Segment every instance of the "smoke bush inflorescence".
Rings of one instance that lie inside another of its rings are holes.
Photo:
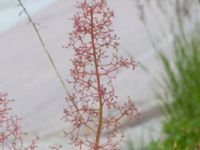
[[[26,146],[25,145],[22,137],[26,135],[26,133],[22,132],[21,129],[19,122],[19,118],[16,116],[14,116],[10,115],[11,107],[10,109],[9,104],[11,101],[7,99],[7,94],[5,93],[1,93],[0,91],[0,146],[1,150],[35,150],[37,146],[38,138],[34,139],[30,145]]]
[[[114,17],[114,13],[109,9],[105,0],[84,0],[76,5],[78,10],[73,19],[74,23],[74,30],[70,34],[68,49],[69,47],[75,51],[75,55],[72,61],[73,67],[70,71],[73,79],[69,81],[73,86],[73,90],[70,99],[67,103],[68,104],[64,112],[64,118],[71,123],[71,129],[66,132],[66,136],[69,136],[73,144],[81,149],[86,146],[91,150],[120,150],[119,144],[123,137],[123,133],[120,129],[120,123],[123,118],[127,116],[132,117],[137,117],[137,111],[131,99],[129,97],[127,102],[121,105],[117,100],[118,98],[113,85],[113,81],[116,77],[117,72],[124,68],[129,68],[134,69],[137,64],[132,58],[126,58],[118,54],[118,39],[111,28],[112,22],[112,18]]]

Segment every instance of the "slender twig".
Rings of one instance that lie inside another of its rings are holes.
[[[23,9],[24,12],[28,18],[29,21],[32,25],[36,34],[37,34],[37,36],[43,48],[43,49],[48,57],[53,68],[63,88],[68,96],[69,99],[71,99],[70,93],[68,91],[64,81],[61,76],[54,62],[52,57],[51,56],[47,47],[38,29],[35,22],[33,20],[28,11],[21,0],[18,0],[19,4]]]
[[[71,101],[73,105],[76,109],[76,110],[80,116],[80,114],[79,109],[75,102],[74,103],[74,99],[73,97],[69,92],[67,89],[67,88],[64,81],[61,76],[54,62],[52,57],[51,56],[47,47],[38,29],[35,22],[33,20],[31,16],[21,0],[18,0],[19,4],[23,9],[24,12],[28,18],[29,21],[32,25],[36,34],[37,34],[37,36],[43,48],[43,49],[48,57],[53,68],[63,88],[67,96],[66,99],[67,100]],[[85,124],[83,124],[84,126],[92,132],[93,132],[93,129]]]

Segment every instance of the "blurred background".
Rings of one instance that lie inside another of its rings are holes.
[[[141,64],[132,72],[123,71],[118,74],[115,84],[116,90],[121,101],[126,100],[129,95],[134,101],[140,113],[139,119],[131,120],[126,120],[122,123],[122,127],[125,133],[125,141],[122,145],[122,150],[138,150],[142,149],[153,150],[198,150],[200,145],[200,77],[200,51],[199,26],[200,4],[199,0],[108,0],[109,7],[114,10],[115,14],[112,27],[120,38],[120,49],[122,54],[126,56],[131,56]],[[65,93],[45,53],[37,36],[17,0],[0,0],[0,90],[9,93],[9,98],[16,100],[12,104],[12,113],[22,118],[21,122],[23,130],[29,133],[27,137],[26,142],[28,143],[32,137],[38,135],[40,139],[38,150],[46,150],[50,145],[61,144],[65,146],[64,149],[74,149],[69,143],[63,132],[69,125],[61,119],[63,115],[63,109],[66,106]],[[70,20],[76,12],[74,0],[24,0],[22,1],[36,24],[41,35],[62,77],[65,81],[70,78],[69,73],[71,67],[72,49],[62,48],[68,44],[68,34],[73,28],[73,22]],[[66,86],[70,89],[70,85],[66,82]]]

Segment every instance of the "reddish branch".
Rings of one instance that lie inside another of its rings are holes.
[[[11,108],[9,106],[10,100],[7,99],[7,94],[3,93],[0,93],[0,146],[1,150],[35,150],[37,146],[38,138],[34,139],[30,145],[27,146],[24,144],[23,137],[27,134],[23,132],[22,133],[21,128],[19,123],[19,119],[15,116],[10,115]]]
[[[65,132],[67,136],[69,136],[73,144],[81,149],[85,147],[91,150],[120,150],[119,144],[123,137],[123,132],[119,129],[121,120],[125,117],[134,117],[137,115],[137,111],[131,99],[129,97],[127,102],[123,104],[119,103],[115,91],[113,84],[113,81],[116,77],[117,72],[124,68],[129,68],[134,69],[137,63],[131,58],[126,58],[118,54],[118,45],[119,45],[117,36],[113,34],[113,30],[111,29],[112,21],[114,14],[107,6],[106,0],[83,0],[82,2],[77,4],[77,12],[73,19],[74,23],[74,31],[70,33],[69,43],[68,47],[74,49],[75,54],[73,61],[72,59],[73,67],[70,72],[73,79],[69,83],[73,84],[72,100],[67,102],[68,104],[64,112],[64,118],[71,123],[71,130]],[[104,133],[107,133],[106,137],[102,137]]]

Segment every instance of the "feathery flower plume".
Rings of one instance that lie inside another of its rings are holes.
[[[35,150],[37,147],[38,138],[34,139],[30,145],[26,146],[25,146],[23,138],[26,134],[27,133],[22,132],[21,129],[19,122],[20,119],[16,116],[14,116],[10,115],[11,107],[10,109],[9,104],[11,101],[7,99],[7,94],[5,93],[0,93],[0,146],[1,150]]]
[[[64,112],[64,120],[71,122],[71,130],[66,131],[66,136],[70,137],[72,143],[80,149],[80,150],[86,147],[91,150],[119,150],[120,148],[119,144],[123,138],[123,133],[120,129],[120,122],[125,117],[131,117],[133,118],[137,116],[137,110],[134,105],[133,101],[129,97],[126,103],[122,104],[117,101],[118,99],[113,85],[113,81],[116,77],[117,72],[124,68],[134,69],[137,64],[132,58],[126,58],[118,54],[118,47],[119,45],[117,36],[113,34],[113,30],[111,27],[114,15],[113,11],[109,9],[105,0],[84,0],[76,5],[78,10],[73,19],[74,23],[74,31],[70,33],[69,43],[68,47],[75,51],[75,55],[72,61],[73,67],[70,72],[73,79],[69,83],[73,84],[73,91],[71,95],[71,100],[66,103],[68,104]]]

